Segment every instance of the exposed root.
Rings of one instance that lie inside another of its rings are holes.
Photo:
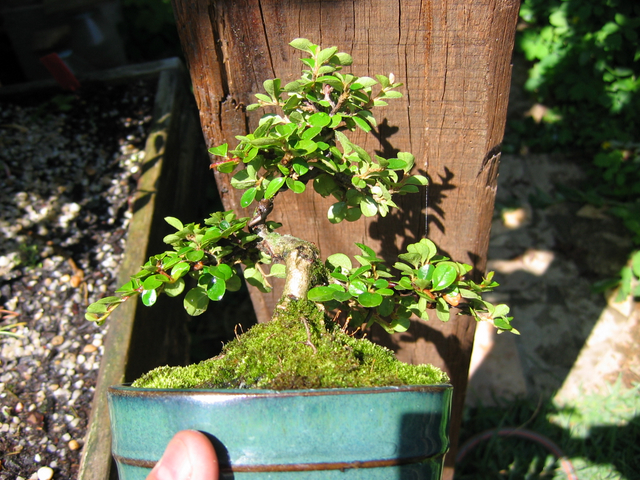
[[[317,355],[317,350],[316,346],[312,343],[311,338],[311,334],[309,326],[306,318],[302,317],[301,318],[301,319],[305,327],[305,328],[307,335],[307,341],[302,343],[309,346],[313,349],[315,355],[316,353]]]

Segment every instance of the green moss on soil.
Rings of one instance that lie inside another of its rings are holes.
[[[183,367],[160,367],[148,373],[136,381],[133,386],[151,388],[224,388],[231,389],[246,388],[284,390],[294,389],[359,387],[440,384],[450,381],[445,373],[430,365],[408,365],[397,360],[392,352],[365,339],[357,339],[345,334],[333,324],[325,321],[324,316],[313,303],[305,301],[289,301],[286,310],[277,307],[272,322],[257,325],[225,346],[221,355],[194,365]]]

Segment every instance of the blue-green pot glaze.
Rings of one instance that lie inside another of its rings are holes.
[[[318,479],[421,480],[440,479],[444,455],[449,448],[448,429],[452,391],[450,385],[375,388],[280,391],[248,390],[159,390],[117,386],[109,388],[109,404],[113,436],[112,451],[117,463],[121,480],[143,480],[161,456],[166,446],[176,432],[186,429],[198,430],[207,434],[214,444],[221,466],[221,479],[248,480],[314,480]]]

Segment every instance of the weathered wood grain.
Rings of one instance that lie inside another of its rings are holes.
[[[172,0],[208,146],[235,142],[234,137],[255,125],[261,112],[244,113],[243,106],[254,102],[253,94],[262,91],[262,81],[277,76],[287,82],[300,75],[299,53],[287,45],[293,38],[304,37],[323,46],[336,46],[354,56],[352,71],[362,76],[393,72],[405,85],[403,98],[378,111],[381,127],[375,136],[355,135],[357,141],[370,150],[389,155],[399,151],[410,151],[416,156],[418,169],[426,173],[431,181],[427,203],[424,195],[402,197],[399,202],[400,210],[387,217],[331,226],[325,219],[330,202],[311,193],[279,195],[273,220],[282,221],[291,234],[316,242],[325,256],[336,252],[357,253],[354,242],[366,243],[391,260],[401,248],[427,234],[453,259],[473,264],[477,276],[484,272],[509,89],[511,57],[519,2],[515,0],[390,1],[386,0]],[[475,326],[464,316],[445,324],[416,321],[409,332],[389,339],[376,331],[375,338],[391,346],[403,361],[430,362],[443,367],[450,373],[455,389],[451,440],[455,451]],[[240,195],[230,187],[227,177],[216,177],[225,207],[238,209]],[[253,295],[252,299],[260,319],[267,319],[278,295]]]

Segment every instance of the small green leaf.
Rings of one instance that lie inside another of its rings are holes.
[[[426,264],[419,268],[417,272],[417,277],[422,280],[431,281],[432,279],[435,268],[432,264]]]
[[[365,283],[363,281],[359,280],[355,280],[350,283],[350,284],[348,289],[351,294],[357,296],[361,295],[367,291],[367,287]]]
[[[226,286],[228,291],[235,292],[239,290],[242,286],[242,281],[239,276],[234,273],[234,275],[226,281]]]
[[[394,295],[395,294],[394,290],[393,290],[389,288],[383,288],[375,291],[377,293],[385,297],[389,297]]]
[[[333,278],[339,281],[340,282],[347,283],[349,278],[338,269],[337,269],[330,273],[331,278]]]
[[[414,185],[428,185],[428,179],[425,177],[421,175],[414,175],[412,176],[407,178],[404,182],[405,184]]]
[[[226,162],[216,166],[216,168],[219,172],[228,174],[232,172],[235,168],[237,164],[236,162]]]
[[[210,267],[208,270],[211,274],[226,281],[234,276],[235,272],[232,267],[226,264],[220,264],[214,267]]]
[[[365,77],[359,77],[356,81],[356,82],[364,87],[371,87],[377,84],[378,82],[372,78],[364,76]]]
[[[337,291],[332,288],[327,286],[319,286],[313,288],[308,291],[307,298],[312,301],[317,302],[324,302],[332,300],[335,292]]]
[[[634,252],[631,257],[631,268],[634,275],[638,278],[640,278],[640,250],[635,252]]]
[[[385,289],[389,287],[389,282],[383,279],[379,279],[375,281],[373,285],[376,289]]]
[[[352,222],[359,220],[362,214],[362,210],[358,207],[354,207],[356,208],[349,208],[347,211],[345,218],[347,221]]]
[[[378,212],[378,205],[372,197],[366,196],[360,203],[360,208],[364,216],[369,217],[375,216]]]
[[[332,120],[328,114],[324,112],[315,113],[308,118],[308,123],[314,127],[318,127],[322,128],[330,124]]]
[[[264,198],[269,199],[275,196],[275,195],[285,183],[286,179],[283,177],[277,177],[270,181],[265,192]]]
[[[399,280],[398,285],[397,287],[396,285],[396,289],[399,289],[399,287],[401,287],[400,289],[412,290],[413,290],[413,286],[410,279],[408,277],[404,276]]]
[[[311,42],[308,40],[304,38],[296,38],[289,43],[290,46],[296,49],[311,53],[312,51],[311,47],[316,45]]]
[[[144,290],[153,290],[161,286],[163,282],[158,279],[156,275],[154,275],[146,278],[142,286]]]
[[[107,305],[101,304],[96,302],[92,304],[87,307],[87,312],[92,313],[98,314],[102,314],[106,313],[108,309]]]
[[[257,99],[265,103],[270,104],[273,102],[272,98],[271,98],[268,96],[260,93],[256,93],[255,96]]]
[[[399,92],[391,90],[389,91],[384,92],[383,98],[400,98],[404,95],[400,92]]]
[[[280,78],[274,79],[268,79],[263,82],[263,87],[272,98],[277,99],[280,94]]]
[[[295,158],[292,164],[292,166],[293,170],[300,176],[305,175],[309,170],[310,169],[308,163],[304,160],[300,158]]]
[[[256,178],[250,174],[250,172],[246,169],[244,169],[239,171],[232,177],[230,182],[233,187],[237,189],[247,189],[256,185]]]
[[[408,152],[399,152],[397,155],[398,158],[406,163],[405,169],[405,173],[408,173],[414,165],[415,163],[415,159],[414,155]]]
[[[228,144],[226,143],[219,146],[210,148],[208,151],[210,153],[217,156],[226,157],[228,149]]]
[[[192,316],[196,316],[200,315],[206,311],[210,302],[206,289],[199,285],[198,287],[192,288],[185,296],[183,303],[185,309],[188,314]]]
[[[193,251],[187,252],[185,256],[188,261],[195,263],[195,262],[199,262],[204,256],[204,251],[200,250],[191,250]]]
[[[322,50],[318,53],[316,57],[318,66],[319,65],[324,63],[329,59],[334,56],[337,51],[337,47],[333,46],[335,47],[330,47]]]
[[[382,303],[383,299],[382,295],[377,293],[365,292],[358,296],[358,301],[362,306],[370,308],[371,307],[377,307]]]
[[[274,263],[271,267],[270,272],[270,276],[273,276],[279,278],[286,278],[286,268],[284,264]]]
[[[155,304],[157,299],[157,291],[154,289],[150,290],[143,290],[141,294],[141,299],[144,305],[147,306],[151,306]]]
[[[324,197],[328,196],[338,188],[337,184],[331,175],[326,174],[322,174],[314,179],[314,184],[313,182],[314,189],[317,193]]]
[[[207,294],[208,298],[213,301],[218,301],[222,299],[226,291],[226,284],[224,280],[219,278],[213,275],[206,286]]]
[[[175,228],[175,229],[179,231],[183,229],[184,227],[181,221],[178,219],[174,217],[169,217],[169,216],[164,218],[164,219],[167,223]]]
[[[300,138],[304,140],[311,140],[315,137],[322,131],[322,127],[312,127],[305,129]]]
[[[437,248],[433,242],[427,239],[422,239],[420,242],[413,244],[408,245],[407,250],[410,253],[415,253],[419,255],[423,264],[431,260],[437,252]]]
[[[344,274],[348,274],[352,268],[352,263],[349,257],[342,253],[337,253],[328,257],[326,263],[333,269],[339,266]]]
[[[247,190],[244,193],[241,198],[240,203],[242,208],[246,208],[247,207],[253,202],[255,198],[257,193],[257,189],[254,187],[252,187]]]
[[[312,140],[308,139],[302,139],[298,142],[297,142],[294,148],[297,150],[301,150],[305,151],[306,154],[309,154],[315,151],[318,147],[317,143]]]
[[[398,317],[391,322],[391,328],[396,332],[404,332],[408,330],[410,326],[410,318],[406,317]]]
[[[352,295],[348,292],[335,290],[333,295],[333,299],[339,302],[344,302],[352,298]]]
[[[306,189],[306,187],[304,183],[297,180],[292,179],[291,177],[287,177],[286,182],[287,185],[289,189],[295,193],[299,194],[304,192]]]
[[[173,280],[180,278],[186,274],[190,269],[190,267],[189,263],[185,262],[181,262],[172,267],[172,268],[170,273]]]
[[[169,244],[172,245],[175,243],[182,241],[182,237],[174,234],[169,234],[163,238],[163,243]]]
[[[450,311],[449,306],[443,298],[439,296],[436,303],[436,313],[439,319],[444,322],[448,322],[450,318]]]
[[[371,264],[367,263],[359,267],[352,271],[349,277],[350,280],[355,280],[362,274],[371,270]],[[361,258],[363,257],[356,256],[356,258]]]
[[[249,267],[244,270],[244,276],[247,282],[251,285],[257,287],[260,291],[265,292],[269,292],[271,289],[267,286],[266,281],[260,270],[254,267]]]
[[[371,131],[371,127],[368,122],[358,116],[354,116],[352,117],[351,117],[356,124],[364,131],[367,132]]]
[[[120,303],[124,300],[120,297],[114,296],[107,296],[109,297],[104,297],[100,299],[96,302],[94,303],[101,304],[105,304],[107,305],[115,303]]]
[[[347,213],[347,204],[344,202],[337,202],[329,207],[328,214],[328,218],[331,223],[340,223],[345,217]]]
[[[182,293],[185,287],[185,282],[183,278],[180,278],[173,282],[166,283],[164,287],[164,293],[170,297],[174,297]]]
[[[375,258],[376,254],[374,250],[370,247],[361,243],[356,242],[355,244],[361,251],[365,256]]]
[[[432,283],[433,285],[431,290],[434,291],[442,290],[450,286],[457,278],[457,272],[455,268],[450,265],[446,264],[439,264],[435,269],[432,275]]]
[[[388,316],[392,314],[395,308],[395,304],[391,298],[383,298],[382,302],[381,303],[378,307],[378,314],[383,317],[384,317]]]
[[[343,52],[339,52],[334,55],[334,57],[337,57],[338,61],[338,63],[342,66],[347,66],[352,65],[353,61],[352,57],[348,54]]]
[[[394,265],[394,267],[402,272],[409,273],[409,274],[413,272],[413,270],[411,267],[404,263],[400,262],[396,262]]]
[[[388,160],[388,168],[394,170],[403,170],[407,167],[407,163],[403,160],[397,158],[393,158]]]

